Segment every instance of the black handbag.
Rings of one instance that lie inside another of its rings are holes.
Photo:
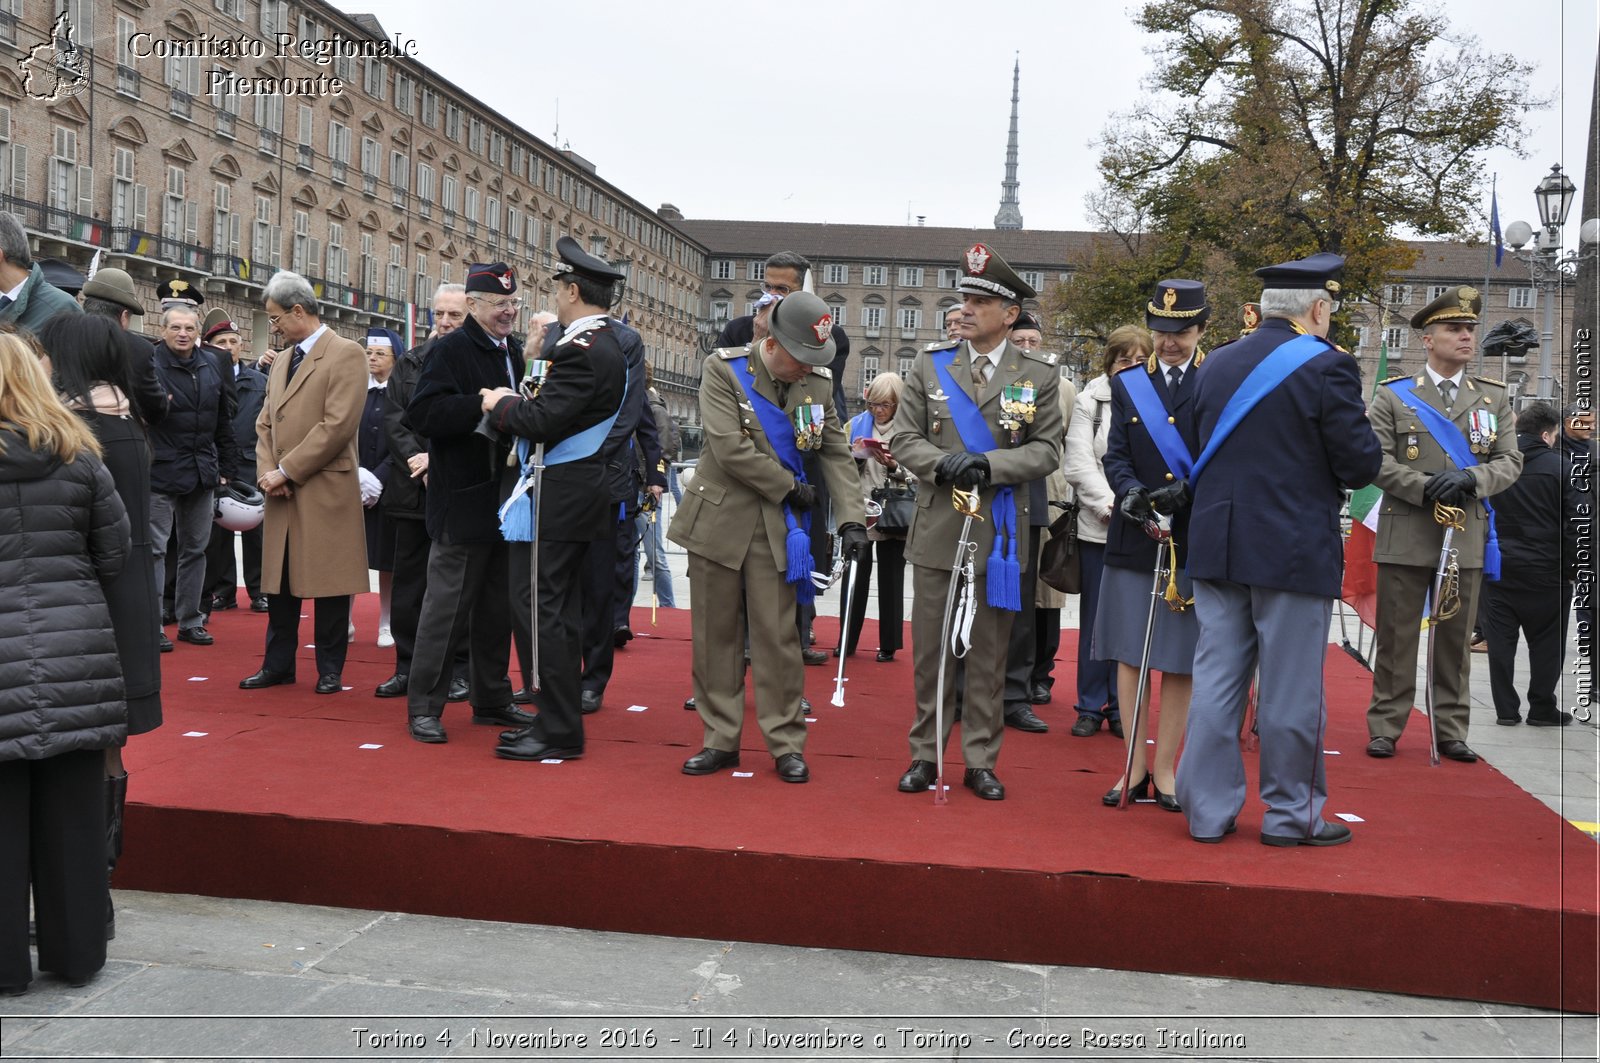
[[[1058,591],[1073,594],[1081,593],[1082,586],[1080,550],[1078,540],[1078,505],[1076,501],[1066,505],[1064,511],[1049,527],[1049,538],[1041,552],[1039,577],[1044,583]]]
[[[903,535],[909,531],[916,505],[916,489],[914,485],[887,484],[871,490],[871,497],[882,509],[875,526],[879,532]]]

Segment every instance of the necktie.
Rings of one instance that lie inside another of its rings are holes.
[[[786,407],[789,389],[789,383],[779,381],[776,385],[776,389],[778,397],[778,403],[780,407]]]
[[[980,398],[987,384],[988,375],[987,371],[993,364],[988,358],[975,356],[972,363],[971,370],[972,381]]]
[[[8,295],[0,294],[0,311],[4,311],[8,307],[13,304],[14,300]]]
[[[301,346],[297,344],[294,349],[289,365],[288,374],[288,380],[291,381],[301,364],[304,358],[305,352]]]
[[[1173,366],[1168,369],[1168,389],[1170,400],[1176,401],[1179,388],[1183,375],[1181,367]]]
[[[1453,402],[1456,386],[1452,380],[1445,379],[1440,381],[1439,387],[1447,413],[1453,412]]]

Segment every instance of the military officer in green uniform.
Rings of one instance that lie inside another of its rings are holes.
[[[952,487],[980,492],[979,517],[971,525],[974,612],[965,669],[962,739],[966,786],[985,800],[1003,800],[1005,790],[995,771],[1003,730],[1003,687],[1010,627],[1020,600],[1020,580],[1033,579],[1031,556],[1018,546],[1017,529],[1025,536],[1029,517],[1028,482],[1048,475],[1060,465],[1064,424],[1058,398],[1057,355],[1010,344],[1007,333],[1021,312],[1021,301],[1037,295],[993,249],[979,243],[966,251],[958,289],[963,296],[959,338],[920,352],[908,376],[895,423],[895,458],[919,480],[918,504],[909,533],[906,554],[913,567],[914,604],[912,618],[917,710],[910,734],[911,766],[898,783],[902,792],[926,791],[935,780],[937,751],[946,745],[954,711],[954,658],[946,662],[942,735],[935,728],[940,655],[950,653],[950,640],[942,628],[963,517],[952,505]]]
[[[1416,314],[1409,324],[1420,333],[1428,361],[1422,371],[1381,382],[1368,413],[1384,452],[1376,483],[1383,491],[1374,555],[1378,574],[1373,696],[1368,712],[1369,756],[1391,758],[1416,701],[1417,656],[1423,612],[1440,560],[1444,528],[1433,516],[1436,502],[1465,511],[1464,530],[1455,532],[1452,542],[1460,572],[1460,602],[1456,615],[1431,627],[1436,737],[1440,756],[1469,763],[1478,758],[1466,742],[1469,713],[1470,636],[1482,577],[1498,575],[1489,498],[1514,483],[1522,467],[1507,390],[1502,382],[1465,373],[1475,354],[1482,295],[1470,286],[1451,287]]]
[[[751,666],[756,688],[757,718],[781,781],[807,783],[810,773],[803,756],[807,730],[801,709],[804,677],[795,613],[797,596],[814,593],[807,521],[824,519],[824,513],[809,513],[815,501],[815,486],[806,481],[801,453],[815,453],[833,500],[846,558],[866,547],[865,520],[857,471],[832,400],[833,382],[827,367],[835,355],[831,311],[820,298],[802,290],[775,301],[768,317],[768,335],[747,346],[720,349],[705,360],[699,399],[705,444],[693,481],[671,523],[667,537],[687,549],[692,608],[694,706],[704,725],[704,748],[683,764],[684,774],[703,775],[738,765],[744,705],[744,625],[748,609]]]

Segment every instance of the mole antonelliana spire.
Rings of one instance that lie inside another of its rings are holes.
[[[994,221],[995,228],[1001,230],[1018,230],[1023,228],[1023,220],[1018,199],[1018,113],[1020,70],[1020,56],[1014,66],[1009,133],[1006,156],[1005,177],[1002,183],[1002,195],[999,208]]]

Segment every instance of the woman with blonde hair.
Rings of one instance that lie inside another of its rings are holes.
[[[129,523],[91,429],[59,400],[32,339],[0,327],[0,581],[9,591],[0,602],[0,769],[0,994],[22,993],[33,977],[27,934],[30,888],[37,924],[39,967],[77,986],[85,983],[105,965],[108,898],[106,870],[105,749],[124,742],[127,730],[123,678],[103,585],[115,577],[128,558]]]
[[[904,554],[908,529],[885,530],[878,521],[867,530],[873,548],[857,565],[844,648],[846,656],[855,652],[865,616],[875,553],[878,569],[879,633],[878,662],[891,662],[903,645]],[[877,374],[866,391],[866,412],[852,419],[849,425],[850,443],[857,459],[864,501],[872,501],[874,490],[915,489],[915,477],[894,458],[892,451],[895,417],[904,386],[903,379],[894,371]],[[876,440],[876,445],[865,443],[866,439]]]
[[[1070,732],[1076,737],[1091,737],[1105,724],[1116,738],[1123,738],[1117,684],[1117,662],[1094,657],[1093,634],[1105,557],[1105,546],[1115,498],[1106,478],[1103,461],[1110,429],[1111,377],[1118,371],[1147,359],[1154,349],[1148,330],[1129,324],[1110,332],[1103,354],[1100,375],[1091,380],[1077,397],[1065,444],[1064,471],[1079,503],[1078,526],[1081,580],[1077,661],[1077,718]]]

